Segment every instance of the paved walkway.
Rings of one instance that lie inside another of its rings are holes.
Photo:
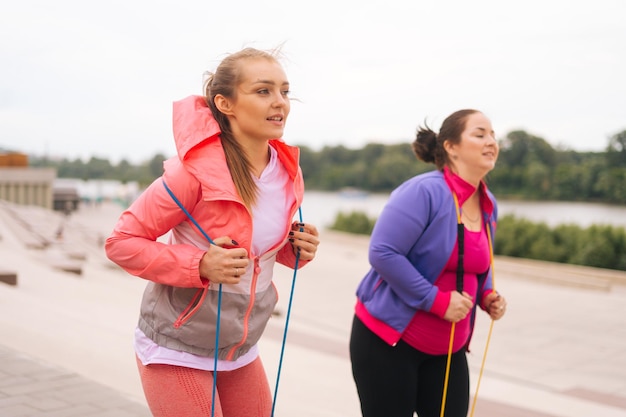
[[[115,389],[89,379],[78,374],[23,354],[0,345],[0,416],[5,417],[71,417],[150,417],[151,413],[144,404]]]
[[[107,261],[101,249],[102,238],[112,226],[119,208],[85,208],[68,220],[63,242],[52,238],[61,218],[33,209],[19,212],[49,245],[44,249],[26,249],[14,225],[0,209],[0,264],[18,273],[18,286],[0,285],[0,416],[84,416],[149,416],[136,372],[131,343],[144,281],[127,275]],[[626,417],[626,273],[504,258],[496,259],[497,287],[509,300],[508,315],[494,326],[474,415],[478,417]],[[277,399],[276,417],[359,417],[358,401],[351,376],[347,347],[356,285],[367,268],[367,239],[324,231],[318,259],[298,272],[294,294],[293,307]],[[277,314],[271,321],[259,346],[273,390],[274,386],[293,273],[279,266],[275,280],[280,296]],[[483,314],[478,319],[469,360],[474,394],[490,323]],[[69,272],[58,265],[78,264],[80,273]]]

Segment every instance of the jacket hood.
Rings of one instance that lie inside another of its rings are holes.
[[[238,198],[238,194],[231,179],[220,137],[221,130],[203,96],[190,96],[173,103],[173,134],[178,157],[173,159],[178,159],[183,166],[202,183],[204,190],[211,190],[215,193],[220,194],[225,198]],[[277,150],[279,159],[288,172],[293,181],[299,174],[299,150],[295,147],[287,145],[280,139],[272,139],[268,143]],[[170,160],[165,162],[166,169],[177,162]]]
[[[205,97],[199,96],[189,96],[189,97],[173,103],[173,131],[176,148],[179,158],[184,161],[192,149],[199,144],[205,141],[217,141],[221,132],[219,125],[213,116],[211,111],[207,105]]]

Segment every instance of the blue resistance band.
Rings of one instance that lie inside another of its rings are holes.
[[[300,251],[298,249],[296,257],[288,307],[279,362],[273,402],[271,416],[274,416],[276,402],[281,372],[291,311],[300,255]],[[218,293],[217,318],[216,328],[215,347],[214,366],[212,396],[211,417],[215,416],[215,407],[217,371],[218,354],[220,326],[220,322],[222,298],[222,285],[220,282]],[[171,197],[202,234],[210,244],[215,244],[214,242],[177,198],[167,185],[163,179],[162,181],[166,190]],[[300,223],[302,223],[302,211],[300,206],[298,210]],[[301,227],[299,231],[304,231]]]
[[[215,410],[216,386],[217,374],[218,352],[219,340],[222,297],[222,284],[220,282],[218,292],[217,316],[216,323],[215,348],[214,363],[212,394],[211,417],[214,417]],[[164,180],[162,180],[164,186],[168,193],[176,203],[202,234],[210,244],[215,244],[214,242],[177,198],[168,186]]]
[[[271,417],[274,417],[274,414],[277,396],[280,378],[284,353],[290,317],[292,306],[293,297],[297,274],[299,261],[300,257],[300,250],[298,249],[295,262],[291,288],[290,293],[286,318],[283,338],[277,374],[274,396],[272,407]],[[299,216],[299,220],[302,224],[302,211],[300,206],[298,210]],[[302,233],[303,229],[301,226],[300,230]]]

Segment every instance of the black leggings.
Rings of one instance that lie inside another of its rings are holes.
[[[353,374],[360,400],[362,417],[413,417],[415,411],[419,417],[440,417],[447,355],[431,355],[418,351],[401,340],[396,346],[390,346],[367,328],[356,316],[353,322],[350,344],[350,352]],[[445,417],[466,417],[468,412],[469,394],[469,374],[465,349],[452,354],[445,409]]]

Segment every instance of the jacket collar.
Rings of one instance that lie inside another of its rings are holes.
[[[476,187],[469,183],[445,166],[443,169],[444,178],[451,191],[457,195],[459,205],[462,206],[465,201],[476,191]],[[481,211],[490,215],[493,213],[493,203],[487,192],[487,187],[484,181],[481,179],[478,189],[481,207]]]

